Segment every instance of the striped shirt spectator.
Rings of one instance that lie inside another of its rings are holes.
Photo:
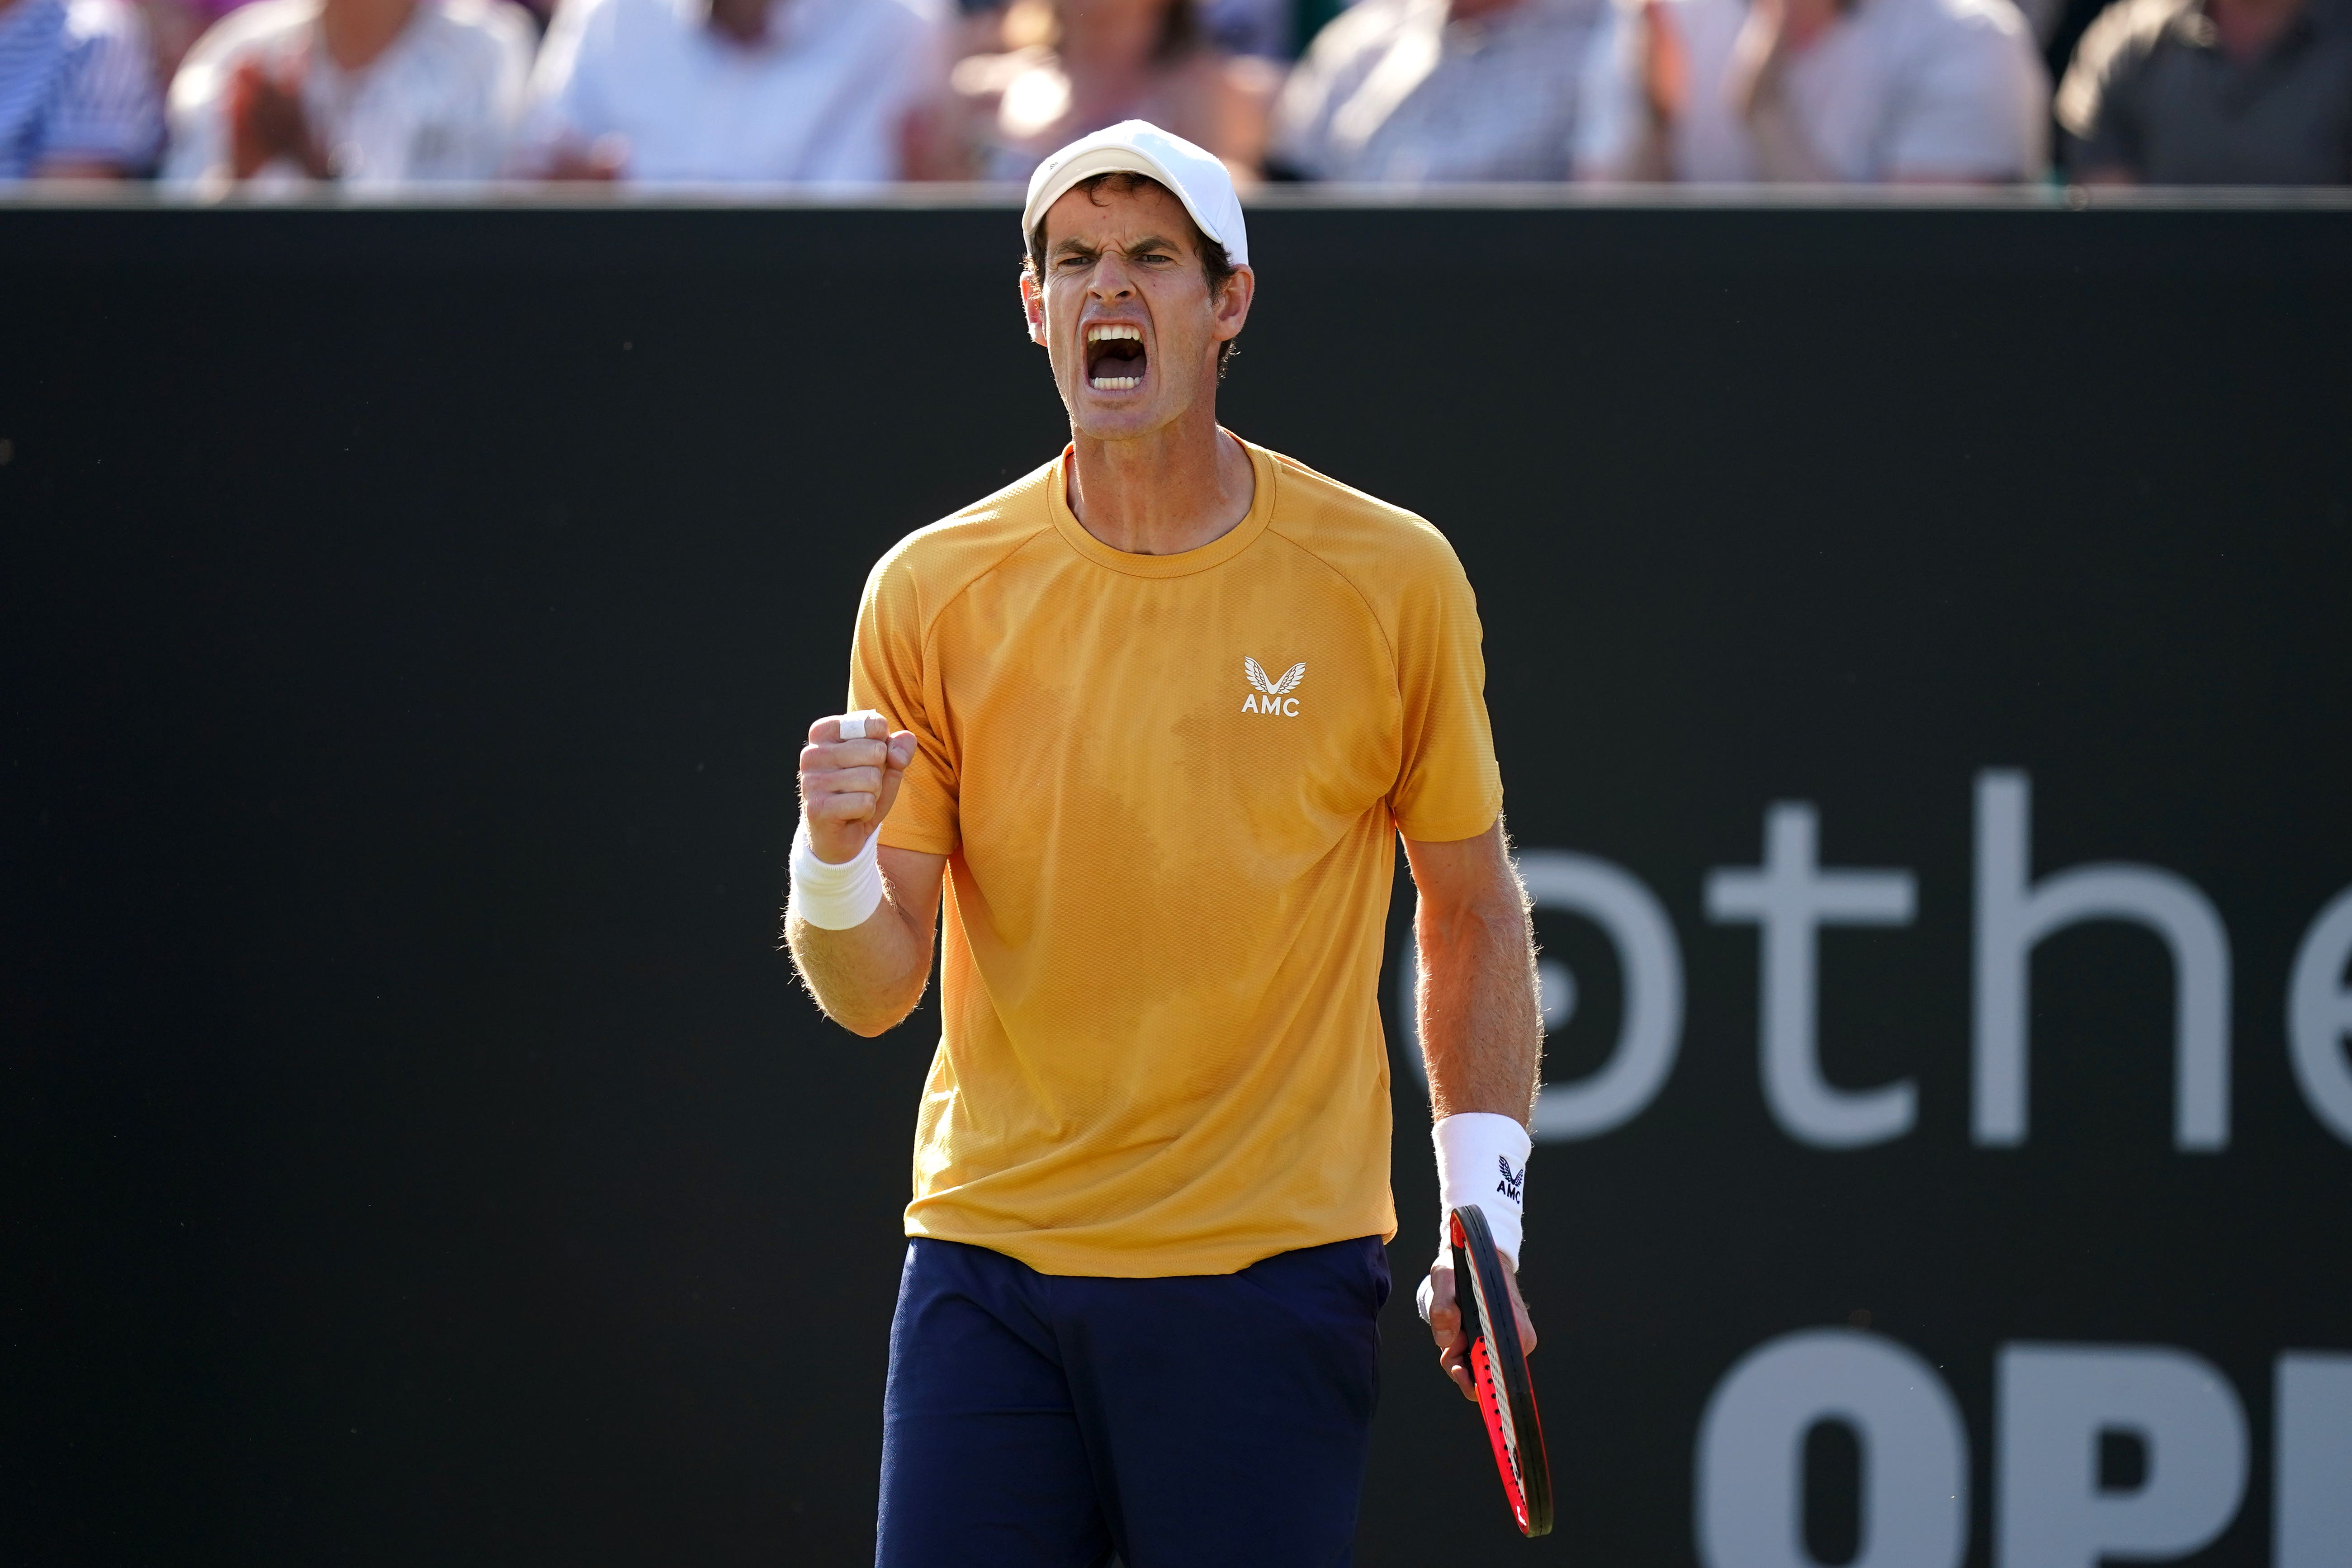
[[[161,103],[144,24],[139,13],[124,0],[0,0],[0,184],[40,177],[117,178],[146,172],[156,159],[162,134]]]

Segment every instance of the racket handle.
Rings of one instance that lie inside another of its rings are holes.
[[[1449,1238],[1453,1262],[1456,1304],[1465,1338],[1465,1354],[1469,1343],[1483,1336],[1484,1331],[1477,1306],[1475,1291],[1472,1284],[1471,1262],[1465,1247],[1462,1221],[1449,1215]]]

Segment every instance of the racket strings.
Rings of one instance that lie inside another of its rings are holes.
[[[1485,1384],[1487,1390],[1486,1403],[1491,1405],[1502,1442],[1509,1454],[1514,1473],[1517,1475],[1519,1442],[1509,1402],[1494,1375],[1487,1340],[1482,1332],[1475,1352],[1486,1365]],[[1495,1321],[1492,1305],[1487,1301],[1483,1287],[1473,1275],[1473,1288],[1482,1325]]]
[[[1528,1523],[1528,1510],[1514,1428],[1507,1402],[1495,1378],[1486,1342],[1483,1337],[1472,1343],[1471,1357],[1475,1387],[1509,1504],[1523,1531]]]

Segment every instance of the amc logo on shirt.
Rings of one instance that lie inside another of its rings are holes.
[[[1297,662],[1277,680],[1270,680],[1262,666],[1253,658],[1245,657],[1244,660],[1244,675],[1254,691],[1244,698],[1242,711],[1274,716],[1297,717],[1299,710],[1298,699],[1287,695],[1297,688],[1307,669],[1305,661]]]

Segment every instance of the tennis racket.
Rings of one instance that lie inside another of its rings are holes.
[[[1482,1210],[1473,1204],[1453,1208],[1448,1227],[1463,1331],[1470,1340],[1468,1362],[1480,1410],[1507,1499],[1520,1531],[1528,1538],[1549,1534],[1554,1522],[1550,1477],[1535,1396],[1513,1310],[1507,1268],[1495,1246]]]

